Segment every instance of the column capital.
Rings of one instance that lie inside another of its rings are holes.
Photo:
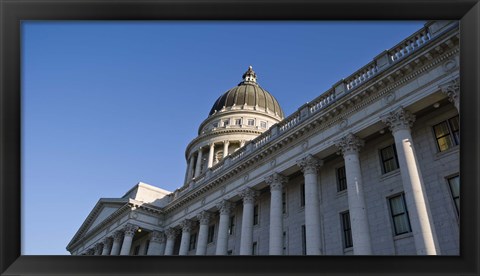
[[[382,121],[389,127],[392,132],[396,132],[396,131],[405,129],[410,130],[415,120],[415,116],[412,114],[407,110],[403,109],[403,107],[400,107],[395,110],[390,112],[381,118]]]
[[[265,180],[268,185],[269,183],[270,189],[271,191],[280,190],[284,189],[283,188],[283,184],[287,183],[288,179],[288,177],[286,177],[278,173],[275,173],[271,175],[266,177]]]
[[[155,230],[150,233],[150,238],[152,242],[164,243],[166,240],[165,235],[164,233],[160,231]]]
[[[206,211],[201,211],[197,216],[198,221],[199,219],[200,225],[208,225],[211,217],[212,217],[212,214],[210,212]]]
[[[454,103],[455,104],[459,101],[460,85],[459,78],[457,78],[440,86],[441,91],[448,96],[450,102]]]
[[[323,160],[316,159],[313,155],[309,154],[306,157],[299,160],[297,160],[297,166],[299,166],[304,174],[310,174],[315,173],[316,175],[318,167],[323,165]]]
[[[109,247],[111,246],[113,242],[113,238],[111,237],[106,237],[102,239],[102,242],[104,246],[108,246]]]
[[[183,232],[190,232],[192,227],[192,221],[188,219],[184,219],[186,220],[183,220],[180,224],[181,227]]]
[[[255,198],[259,195],[259,192],[251,188],[247,187],[239,192],[239,196],[243,199],[244,204],[249,203],[254,203]]]
[[[128,236],[133,237],[135,233],[139,228],[139,226],[129,223],[127,223],[124,227],[124,232],[125,236]]]
[[[227,200],[222,200],[216,204],[217,209],[219,209],[220,214],[230,215],[232,212],[234,208],[234,204],[231,202]]]
[[[178,231],[174,228],[169,228],[165,230],[165,234],[169,240],[174,240],[178,234]]]
[[[100,255],[103,249],[103,245],[104,247],[103,243],[96,243],[94,247],[94,248],[95,255]]]
[[[119,242],[122,241],[124,234],[124,232],[119,230],[115,231],[112,235],[113,239],[115,242]]]
[[[95,252],[93,248],[91,248],[86,251],[86,255],[94,255]]]
[[[348,133],[348,134],[335,142],[335,146],[339,149],[339,154],[342,153],[343,155],[351,153],[358,153],[363,146],[364,146],[365,142],[352,133]]]

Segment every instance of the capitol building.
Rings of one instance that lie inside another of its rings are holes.
[[[204,107],[208,115],[198,128],[198,135],[185,148],[185,179],[174,192],[140,182],[119,198],[101,198],[66,247],[72,255],[458,255],[460,248],[460,181],[459,80],[460,70],[459,25],[457,21],[429,21],[422,28],[391,48],[380,53],[367,64],[349,76],[333,84],[329,89],[300,107],[287,117],[272,91],[260,85],[263,72],[257,72],[250,66],[243,75],[239,72],[239,83],[219,96],[212,106]]]

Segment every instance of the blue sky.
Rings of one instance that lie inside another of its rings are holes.
[[[22,25],[22,255],[55,255],[70,254],[64,249],[100,197],[119,197],[140,181],[172,191],[183,184],[186,169],[185,148],[196,135],[200,124],[207,116],[215,100],[224,92],[238,84],[250,64],[256,72],[259,84],[276,97],[287,116],[328,89],[335,83],[363,66],[384,50],[390,48],[423,26],[424,22],[417,21],[401,22],[347,22],[325,21],[283,22],[186,21],[106,22],[26,21]]]

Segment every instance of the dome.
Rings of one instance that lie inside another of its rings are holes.
[[[284,113],[276,99],[267,91],[258,85],[256,81],[256,75],[251,66],[242,76],[244,80],[235,87],[227,91],[217,99],[211,109],[209,115],[212,115],[225,108],[230,108],[234,106],[240,107],[245,106],[249,107],[257,111],[262,111],[269,114],[273,114],[283,119],[284,117]]]

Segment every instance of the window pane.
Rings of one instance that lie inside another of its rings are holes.
[[[381,154],[382,152],[382,159],[385,160],[389,159],[394,157],[394,153],[393,148],[394,147],[390,146],[389,147],[382,149]]]
[[[458,197],[460,194],[459,188],[460,188],[459,176],[455,176],[457,177],[450,178],[449,181],[453,197]]]
[[[404,208],[402,200],[403,199],[399,196],[392,198],[390,200],[391,205],[392,215],[396,215],[404,213]]]
[[[406,214],[402,214],[404,215],[401,215],[394,217],[395,230],[396,234],[400,234],[409,232],[409,227]]]
[[[449,120],[452,131],[456,131],[459,130],[459,117],[457,116],[453,118],[452,118]]]
[[[449,133],[448,127],[446,122],[443,122],[439,124],[434,126],[434,129],[436,137],[437,138],[450,134]]]
[[[452,147],[453,146],[452,143],[450,136],[447,136],[437,139],[440,151],[444,151]]]

